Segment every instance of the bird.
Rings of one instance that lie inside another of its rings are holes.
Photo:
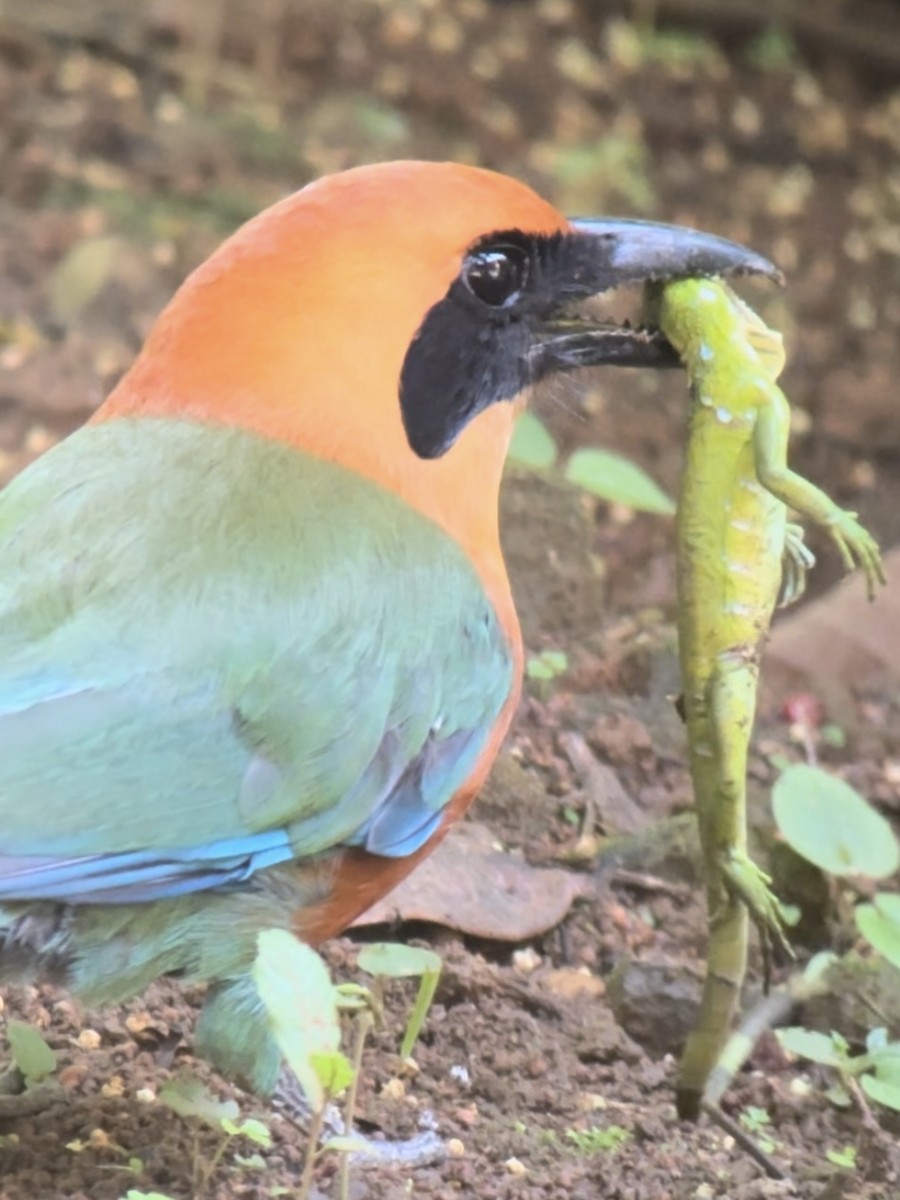
[[[265,929],[286,928],[314,947],[337,933],[411,871],[467,810],[496,757],[519,698],[524,649],[499,541],[498,490],[514,419],[536,383],[555,374],[595,365],[674,366],[677,357],[658,330],[603,324],[590,310],[591,298],[623,285],[684,276],[775,272],[768,260],[732,242],[687,228],[623,219],[568,219],[524,183],[483,168],[408,160],[363,166],[318,179],[249,220],[188,277],[154,325],[134,363],[88,422],[25,469],[0,493],[0,981],[42,980],[64,986],[87,1004],[125,1001],[163,975],[210,984],[194,1038],[199,1054],[265,1096],[276,1086],[282,1059],[251,977],[257,937]]]

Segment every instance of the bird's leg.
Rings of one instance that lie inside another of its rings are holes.
[[[444,1160],[448,1153],[446,1146],[433,1128],[427,1128],[421,1133],[409,1139],[398,1141],[375,1139],[347,1129],[343,1116],[334,1104],[329,1103],[326,1107],[320,1135],[321,1143],[326,1144],[330,1138],[351,1134],[361,1147],[351,1153],[350,1160],[353,1166],[371,1166],[411,1168],[432,1165]],[[273,1106],[306,1132],[313,1124],[313,1111],[297,1078],[288,1068],[284,1068],[279,1077],[273,1097]]]

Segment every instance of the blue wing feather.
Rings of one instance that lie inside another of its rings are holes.
[[[513,685],[512,653],[477,577],[456,544],[397,498],[341,468],[241,432],[163,421],[119,422],[84,429],[23,473],[0,497],[0,901],[139,902],[240,883],[264,868],[347,844],[393,858],[414,852],[432,835],[449,800],[470,772]]]

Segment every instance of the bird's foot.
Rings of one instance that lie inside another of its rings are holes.
[[[770,889],[771,878],[764,872],[743,852],[731,851],[723,865],[723,879],[728,892],[745,905],[759,935],[763,958],[764,987],[768,992],[773,955],[780,961],[793,960],[795,956],[785,932],[792,923],[790,911],[785,908]]]
[[[428,1127],[410,1139],[395,1141],[366,1137],[357,1130],[352,1130],[352,1139],[360,1145],[349,1154],[353,1166],[371,1166],[411,1168],[432,1165],[444,1160],[448,1154],[447,1147],[434,1128]],[[313,1121],[313,1111],[297,1078],[290,1070],[283,1070],[280,1076],[273,1097],[273,1106],[308,1133]],[[325,1145],[331,1138],[347,1136],[347,1127],[342,1115],[334,1104],[327,1104],[319,1140]],[[419,1124],[431,1125],[431,1119],[425,1114]]]
[[[17,1067],[12,1066],[0,1074],[0,1122],[31,1116],[48,1108],[64,1099],[64,1093],[59,1084],[54,1082],[42,1083],[26,1089],[25,1078]]]

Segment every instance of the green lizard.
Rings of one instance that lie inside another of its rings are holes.
[[[787,522],[787,507],[823,527],[834,541],[848,570],[859,565],[865,573],[870,599],[884,576],[878,545],[852,514],[837,507],[823,491],[787,467],[790,414],[788,401],[775,382],[784,362],[781,340],[723,282],[686,280],[651,286],[648,317],[661,328],[682,359],[690,377],[691,401],[687,452],[677,516],[678,637],[689,760],[707,875],[710,937],[706,980],[698,1025],[687,1042],[677,1095],[682,1116],[697,1115],[707,1080],[729,1034],[746,968],[749,914],[761,933],[766,969],[772,943],[789,953],[782,912],[765,876],[746,854],[746,757],[755,713],[759,655],[777,599],[788,603],[802,593],[806,569],[815,563],[798,527]]]

